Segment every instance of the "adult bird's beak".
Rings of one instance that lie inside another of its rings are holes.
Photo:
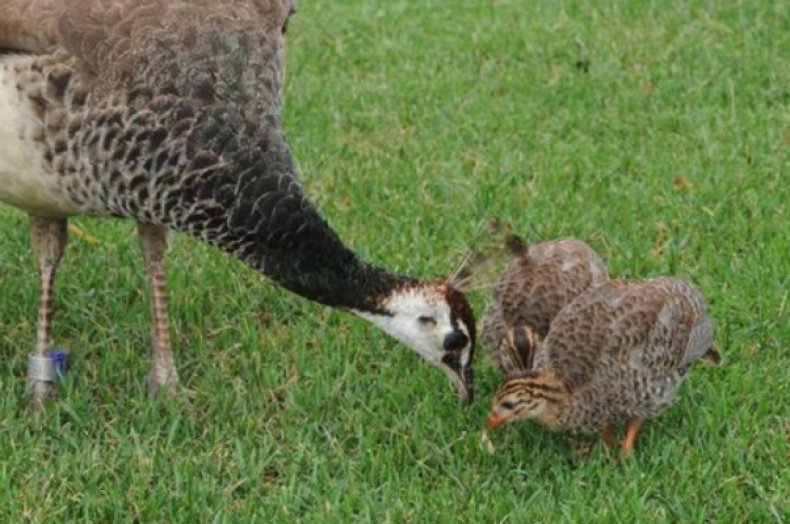
[[[442,363],[445,365],[440,366],[450,378],[462,402],[467,405],[471,404],[474,398],[474,387],[473,374],[471,366],[461,367],[457,360],[445,358]]]
[[[492,411],[487,418],[486,422],[489,429],[494,429],[504,424],[505,420],[497,414]]]
[[[471,379],[471,373],[466,373],[467,377],[462,376],[462,374],[452,369],[443,368],[449,377],[459,397],[464,404],[468,405],[472,403],[474,396],[474,392],[473,383]]]

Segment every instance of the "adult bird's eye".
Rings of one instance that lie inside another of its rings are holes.
[[[425,325],[430,325],[434,326],[438,323],[437,322],[435,318],[431,316],[419,316],[418,319],[419,323]]]
[[[514,409],[515,405],[514,402],[507,400],[509,401],[506,401],[502,402],[501,406],[505,409],[510,410]]]

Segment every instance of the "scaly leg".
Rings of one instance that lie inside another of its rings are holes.
[[[630,419],[627,424],[626,435],[621,444],[620,448],[621,452],[621,457],[629,453],[633,447],[638,434],[644,421],[640,419]]]
[[[57,219],[47,218],[30,215],[30,239],[31,245],[37,257],[40,286],[37,325],[37,340],[35,352],[33,357],[37,362],[38,372],[30,374],[32,393],[29,406],[31,410],[36,411],[41,409],[45,398],[52,396],[54,392],[52,388],[52,377],[45,377],[48,363],[51,339],[51,328],[53,312],[52,307],[52,298],[55,273],[64,251],[67,243],[67,219]],[[29,371],[33,370],[32,365]]]
[[[175,393],[178,385],[178,376],[171,350],[168,322],[164,270],[164,258],[167,247],[167,230],[161,227],[147,224],[138,224],[138,230],[141,248],[151,286],[153,357],[152,367],[148,377],[148,385],[150,393],[155,394],[163,389],[170,393]]]

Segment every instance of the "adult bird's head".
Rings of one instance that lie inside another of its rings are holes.
[[[475,321],[473,311],[464,294],[445,281],[418,281],[408,283],[391,291],[379,304],[379,311],[374,313],[362,312],[357,313],[414,350],[430,363],[440,368],[449,376],[462,400],[470,404],[474,393],[472,364],[475,346]]]

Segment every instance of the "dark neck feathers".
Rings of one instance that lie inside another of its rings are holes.
[[[168,184],[163,180],[160,193],[160,209],[170,212],[154,217],[163,221],[172,220],[170,226],[207,241],[221,249],[234,255],[273,279],[286,288],[311,300],[331,306],[380,313],[382,300],[399,287],[412,283],[412,279],[394,275],[359,259],[339,238],[305,195],[276,119],[268,116],[270,121],[260,129],[262,138],[253,148],[242,148],[230,155],[226,144],[221,156],[210,150],[196,151],[182,176]],[[216,140],[213,134],[224,132],[212,122],[206,126],[196,126],[192,133],[203,135],[189,141],[194,144],[211,144]]]
[[[410,282],[408,278],[393,275],[358,258],[339,238],[304,195],[292,172],[279,172],[264,160],[239,177],[236,197],[228,207],[226,226],[233,240],[224,247],[222,241],[217,243],[218,247],[227,249],[252,266],[259,269],[285,287],[310,299],[327,305],[372,312],[381,312],[381,303],[393,290]]]

